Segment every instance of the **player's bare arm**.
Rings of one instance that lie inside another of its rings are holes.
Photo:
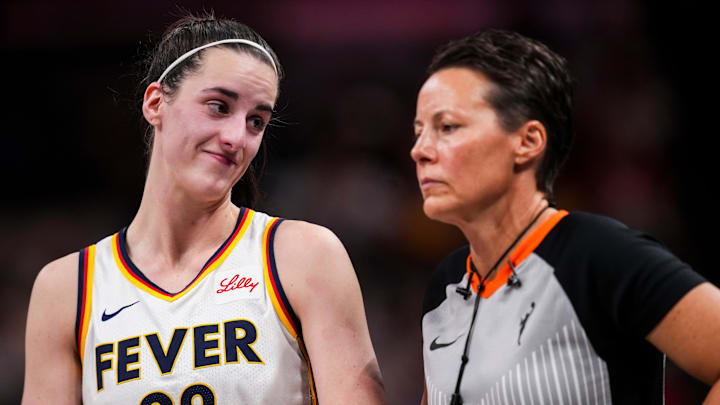
[[[301,321],[303,336],[311,362],[320,403],[330,403],[377,404],[384,403],[384,390],[377,361],[369,335],[360,288],[350,260],[342,244],[334,234],[325,228],[300,221],[287,221],[279,226],[275,241],[278,272],[289,300]]]
[[[26,333],[26,355],[25,383],[22,401],[22,405],[41,405],[45,404],[66,405],[81,404],[81,369],[75,345],[74,329],[77,306],[77,295],[78,253],[73,253],[52,262],[43,268],[37,277],[31,294]]]
[[[720,289],[707,282],[696,287],[686,294],[670,311],[646,338],[661,351],[665,353],[679,366],[693,376],[713,387],[705,401],[706,405],[720,403],[720,351],[716,349],[720,346],[720,312],[716,309],[720,307]]]

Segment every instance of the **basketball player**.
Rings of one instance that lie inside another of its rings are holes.
[[[168,28],[150,61],[142,111],[152,130],[150,162],[140,208],[128,227],[86,248],[48,264],[38,276],[33,289],[27,325],[25,386],[22,404],[243,404],[382,403],[383,389],[366,322],[360,290],[350,260],[340,241],[326,228],[299,221],[286,221],[231,203],[231,189],[240,181],[246,193],[240,198],[252,202],[254,182],[253,164],[275,104],[282,71],[275,53],[257,33],[243,24],[211,16],[185,17]]]
[[[720,404],[720,292],[647,235],[630,229],[610,218],[558,209],[549,203],[554,179],[569,150],[572,133],[571,82],[565,60],[540,43],[511,32],[489,30],[451,42],[437,52],[429,68],[429,77],[419,92],[414,127],[417,138],[412,152],[427,217],[459,227],[469,244],[450,254],[438,267],[426,291],[422,321],[425,380],[424,404],[663,404],[664,353],[685,370],[712,387],[706,403]]]

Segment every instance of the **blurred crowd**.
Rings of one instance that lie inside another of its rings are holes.
[[[590,211],[612,216],[635,228],[647,230],[717,285],[719,273],[710,267],[710,222],[713,218],[706,192],[713,183],[704,132],[710,129],[702,114],[713,105],[703,101],[699,66],[704,60],[693,51],[710,41],[683,25],[684,13],[617,0],[603,2],[545,1],[360,2],[339,2],[278,0],[262,4],[217,1],[212,7],[217,14],[247,22],[272,44],[286,70],[275,122],[266,134],[269,160],[261,182],[264,198],[256,208],[274,215],[320,223],[330,228],[346,243],[363,291],[369,326],[391,404],[417,404],[422,392],[420,317],[425,284],[438,260],[464,241],[455,229],[424,218],[410,151],[416,94],[434,49],[446,41],[486,27],[513,29],[542,41],[567,58],[577,80],[575,148],[556,185],[556,203],[564,209]],[[5,186],[0,208],[0,345],[4,352],[0,376],[0,404],[18,404],[22,388],[25,320],[33,279],[44,264],[119,230],[131,220],[141,196],[145,165],[143,130],[135,88],[138,61],[166,25],[180,13],[174,3],[129,1],[109,6],[83,0],[71,7],[50,1],[9,1],[1,4],[3,65],[6,70],[3,149],[0,161]],[[703,388],[672,369],[668,404],[692,404]],[[203,9],[200,2],[184,6],[189,10]]]

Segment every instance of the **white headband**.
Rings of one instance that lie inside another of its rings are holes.
[[[249,40],[241,39],[225,39],[200,46],[189,51],[182,55],[167,67],[157,80],[157,82],[161,83],[165,76],[176,66],[199,51],[206,48],[217,45],[227,43],[242,43],[253,47],[263,52],[270,62],[275,71],[276,75],[278,74],[278,70],[273,58],[269,52],[263,47],[257,43]]]

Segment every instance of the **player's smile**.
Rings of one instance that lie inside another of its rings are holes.
[[[220,152],[204,151],[206,153],[211,157],[219,162],[224,165],[229,166],[236,166],[237,164],[236,158],[235,158],[230,154]]]

